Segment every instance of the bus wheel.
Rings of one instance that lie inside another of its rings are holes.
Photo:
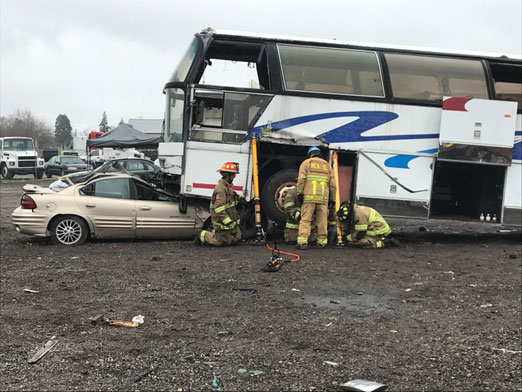
[[[266,214],[267,217],[284,227],[286,220],[283,204],[283,197],[290,187],[295,185],[298,174],[298,171],[293,169],[286,169],[278,172],[268,178],[263,187],[260,198],[262,211]]]

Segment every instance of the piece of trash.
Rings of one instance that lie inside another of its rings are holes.
[[[326,325],[324,326],[327,327],[328,327],[332,325],[334,323],[331,322]]]
[[[510,254],[509,257],[511,259],[517,259],[518,257],[518,255],[516,254]]]
[[[144,323],[144,317],[143,315],[139,315],[137,316],[136,316],[132,318],[132,322],[138,322],[140,324]]]
[[[419,232],[423,232],[428,231],[425,227],[422,226],[418,228]]]
[[[405,288],[405,292],[407,292],[411,291],[411,288],[407,288],[406,290]]]
[[[290,289],[293,291],[300,292],[300,290],[295,288]]]
[[[454,275],[454,272],[452,271],[445,271],[442,273]]]
[[[100,314],[90,318],[90,320],[91,324],[95,325],[105,323],[111,326],[132,327],[137,327],[141,324],[140,323],[136,321],[126,321],[112,320],[102,314]]]
[[[339,364],[335,362],[329,361],[323,361],[323,363],[333,366],[339,366]]]
[[[493,350],[500,351],[504,353],[508,353],[515,354],[522,353],[522,351],[518,351],[510,350],[503,348],[492,348]]]
[[[79,256],[74,256],[72,257],[70,258],[72,259],[79,259]]]
[[[241,373],[242,374],[247,372],[247,369],[241,368],[239,370],[238,368],[238,373]]]
[[[340,304],[340,301],[336,300],[331,300],[330,303],[335,304]]]
[[[475,284],[469,284],[470,287],[476,287],[479,285]]]
[[[488,304],[483,304],[479,306],[482,308],[486,308],[494,306],[490,303],[486,303]]]
[[[50,340],[41,348],[40,348],[36,354],[31,357],[28,361],[30,363],[34,363],[36,362],[49,352],[58,342],[59,341],[55,340],[55,336],[52,336]]]
[[[252,376],[256,376],[264,374],[264,372],[259,370],[252,370],[254,371],[249,371],[250,375]]]
[[[26,292],[31,293],[39,293],[39,291],[30,289],[25,289],[22,291]]]
[[[215,376],[214,379],[212,381],[212,386],[216,389],[214,390],[221,391],[221,389],[218,385],[217,383],[217,379]]]
[[[389,331],[392,333],[397,333],[398,331],[397,330],[393,330],[393,329]]]
[[[400,343],[400,341],[401,340],[397,339],[396,338],[395,343]]]
[[[500,233],[508,233],[516,231],[513,229],[498,229],[500,230],[496,230]]]
[[[423,282],[417,282],[413,284],[417,286],[419,285],[423,285],[425,283]]]
[[[340,385],[344,390],[358,392],[377,392],[384,391],[387,387],[387,385],[371,381],[359,379],[355,379],[347,382]]]

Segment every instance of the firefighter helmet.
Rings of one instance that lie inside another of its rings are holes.
[[[313,146],[309,148],[307,152],[307,156],[310,157],[314,156],[321,155],[321,151],[317,146]]]
[[[231,162],[227,162],[223,164],[221,168],[216,171],[223,173],[224,172],[228,172],[238,174],[239,172],[237,163]]]
[[[348,219],[353,212],[353,204],[348,201],[344,201],[340,206],[338,211],[337,212],[337,216],[339,220],[340,221],[344,221],[348,220]]]

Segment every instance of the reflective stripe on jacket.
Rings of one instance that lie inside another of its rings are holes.
[[[342,229],[348,241],[354,241],[357,237],[357,232],[365,231],[368,236],[379,236],[383,237],[388,235],[391,233],[391,229],[383,217],[373,208],[365,206],[360,206],[355,203],[353,210],[353,227],[348,227],[348,223],[350,220],[343,223]]]
[[[212,223],[217,230],[235,230],[240,223],[240,218],[236,208],[239,198],[233,189],[233,185],[228,183],[223,179],[221,179],[216,186],[213,193],[210,205],[210,211]]]
[[[311,157],[302,162],[299,169],[299,173],[297,185],[297,194],[303,194],[303,202],[318,203],[328,203],[329,199],[335,201],[336,188],[334,174],[333,170],[328,162],[319,157]]]

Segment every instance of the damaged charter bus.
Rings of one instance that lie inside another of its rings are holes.
[[[159,146],[159,158],[162,169],[178,182],[180,196],[189,202],[207,204],[219,176],[214,172],[226,161],[238,162],[240,171],[234,183],[235,189],[249,200],[252,196],[251,135],[257,135],[262,211],[270,220],[284,222],[281,197],[287,187],[295,181],[299,164],[304,160],[308,146],[318,145],[328,159],[333,151],[338,152],[341,198],[374,207],[385,216],[430,219],[479,220],[480,215],[507,225],[521,225],[522,91],[522,57],[359,44],[346,42],[231,33],[207,29],[196,35],[165,87],[166,101],[164,140]]]

